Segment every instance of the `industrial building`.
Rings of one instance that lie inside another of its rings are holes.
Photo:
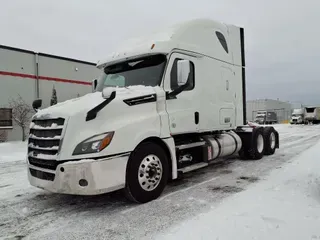
[[[37,53],[32,51],[0,45],[0,137],[0,141],[21,140],[22,132],[21,128],[17,125],[12,115],[12,100],[22,98],[24,102],[31,106],[33,101],[38,98],[42,99],[42,106],[46,107],[50,105],[50,101],[53,93],[55,91],[58,102],[81,96],[91,92],[91,83],[92,79],[96,78],[101,74],[95,63],[42,53]]]
[[[256,100],[251,100],[247,101],[246,107],[247,121],[253,121],[258,111],[274,111],[277,115],[278,123],[283,123],[288,121],[291,117],[292,110],[292,106],[291,103],[270,99],[258,99]]]

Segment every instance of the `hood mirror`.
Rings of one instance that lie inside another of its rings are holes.
[[[177,63],[177,73],[178,85],[181,86],[185,85],[187,83],[190,72],[190,61],[186,60],[179,60]]]
[[[37,99],[33,101],[32,105],[33,109],[37,112],[38,110],[42,105],[42,99]]]
[[[115,89],[111,87],[105,87],[102,92],[102,97],[105,99],[109,99],[111,96],[114,91],[115,93]]]

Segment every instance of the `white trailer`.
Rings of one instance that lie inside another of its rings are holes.
[[[93,93],[40,110],[34,115],[31,126],[28,151],[28,175],[31,185],[58,193],[85,195],[95,195],[122,189],[131,200],[141,203],[148,202],[160,196],[168,181],[177,178],[179,173],[183,173],[208,166],[219,158],[226,158],[237,154],[244,159],[260,159],[265,155],[272,155],[279,146],[278,132],[272,127],[246,126],[244,30],[238,27],[204,19],[185,22],[174,26],[167,31],[131,42],[119,51],[96,65],[102,71],[99,79],[93,81]],[[41,100],[37,99],[33,104],[35,109],[41,108]]]
[[[320,123],[320,107],[310,106],[309,107],[305,107],[305,121],[307,124],[311,123],[316,124]]]

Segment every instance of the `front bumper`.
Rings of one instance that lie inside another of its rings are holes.
[[[290,123],[294,123],[294,124],[298,123],[298,124],[302,123],[302,119],[292,119],[291,118]]]
[[[57,166],[56,170],[50,170],[36,167],[28,163],[28,178],[31,185],[51,192],[68,194],[79,195],[96,195],[114,191],[123,188],[125,185],[126,168],[129,155],[116,156],[118,157],[95,160],[87,160],[71,161],[60,164]],[[87,184],[83,184],[86,180]]]

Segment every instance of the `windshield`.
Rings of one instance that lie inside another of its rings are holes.
[[[98,80],[96,91],[102,91],[106,87],[125,87],[137,85],[152,86],[160,86],[166,62],[166,56],[161,54],[128,61],[120,63],[104,68],[103,74],[101,76]]]
[[[302,114],[292,114],[292,117],[297,117],[302,116]]]

